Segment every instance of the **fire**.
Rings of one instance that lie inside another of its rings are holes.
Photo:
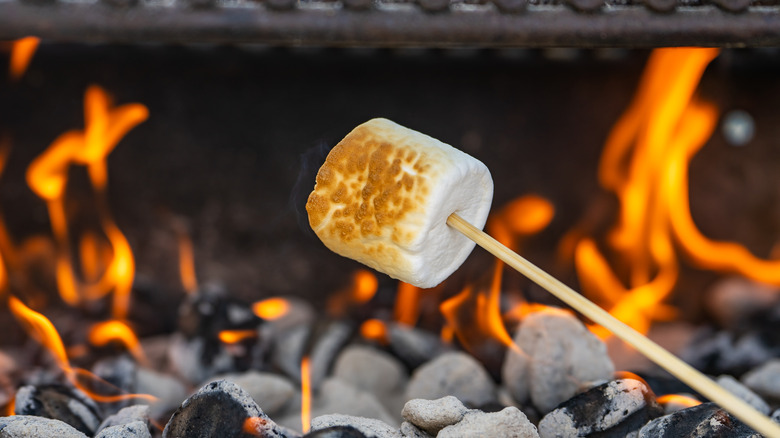
[[[118,342],[126,348],[140,364],[147,364],[147,360],[139,341],[133,330],[124,322],[116,320],[112,320],[93,325],[90,330],[88,336],[89,343],[95,346],[104,346],[112,342]]]
[[[107,395],[98,393],[89,389],[97,385],[110,389],[116,392],[120,392],[114,386],[85,370],[71,366],[64,344],[59,334],[51,321],[42,314],[35,311],[27,306],[14,296],[9,296],[9,308],[16,319],[25,329],[29,335],[43,346],[54,358],[58,366],[63,372],[68,381],[95,401],[110,403],[130,399],[143,399],[153,402],[157,399],[149,394],[115,394]]]
[[[15,81],[20,79],[25,73],[40,42],[39,38],[30,36],[16,40],[12,44],[9,68],[9,72],[11,79]]]
[[[413,285],[400,281],[398,285],[394,310],[394,318],[398,323],[409,326],[414,326],[419,318],[419,308],[420,296],[423,290]]]
[[[252,304],[252,310],[257,316],[265,320],[274,320],[282,317],[288,313],[290,305],[288,301],[283,298],[276,297],[258,301]]]
[[[304,356],[301,361],[301,416],[302,430],[305,435],[311,428],[311,402],[312,392],[311,383],[310,360],[308,356]]]
[[[258,336],[257,330],[245,329],[247,330],[223,330],[219,332],[218,337],[221,342],[228,344],[235,344],[241,342],[245,340],[254,338]]]
[[[351,285],[346,289],[336,293],[329,297],[328,304],[328,313],[334,316],[339,316],[343,314],[350,305],[366,303],[372,299],[376,293],[378,288],[378,280],[374,274],[369,271],[361,269],[353,273]]]
[[[360,327],[360,333],[363,338],[377,342],[381,344],[388,344],[388,338],[387,327],[383,321],[376,319],[370,319],[363,322]]]
[[[194,252],[192,241],[187,233],[180,231],[178,235],[179,261],[179,268],[181,280],[185,291],[190,294],[194,293],[197,290],[198,286],[195,267]]]
[[[465,348],[471,351],[481,342],[487,339],[494,339],[509,348],[518,349],[507,331],[501,313],[501,288],[503,277],[504,264],[500,260],[496,260],[490,285],[487,291],[475,289],[471,286],[466,287],[461,293],[440,304],[440,310],[447,320],[448,325]],[[554,216],[554,207],[549,201],[536,195],[526,195],[512,201],[490,216],[487,223],[488,232],[500,242],[518,252],[523,239],[540,231],[546,227]]]
[[[69,131],[57,138],[28,168],[27,181],[32,190],[47,203],[53,233],[57,246],[56,277],[59,291],[64,301],[71,305],[77,305],[86,299],[98,299],[113,291],[112,316],[117,319],[124,319],[127,314],[135,267],[135,262],[129,243],[117,226],[108,208],[107,191],[107,157],[116,145],[127,132],[148,117],[148,110],[141,104],[128,104],[117,107],[111,105],[109,96],[98,86],[90,86],[85,93],[85,129],[81,131]],[[102,274],[94,282],[82,282],[75,273],[70,246],[70,238],[65,203],[69,167],[73,165],[85,166],[94,190],[100,225],[112,255]]]
[[[687,396],[675,394],[667,394],[657,398],[657,402],[663,406],[670,404],[678,405],[686,407],[692,407],[700,405],[702,402],[696,399]]]
[[[718,54],[717,49],[676,48],[655,50],[651,56],[634,100],[628,109],[615,125],[607,140],[599,168],[599,182],[605,189],[615,192],[620,203],[619,217],[606,242],[607,251],[618,262],[617,266],[610,265],[608,256],[590,236],[582,235],[574,246],[575,264],[583,290],[608,309],[616,317],[641,332],[647,333],[653,321],[673,319],[677,310],[663,302],[676,285],[680,268],[675,246],[677,240],[685,248],[677,218],[689,213],[687,201],[687,183],[684,179],[690,158],[710,136],[717,120],[716,108],[693,97],[696,87],[706,67]],[[594,329],[601,336],[608,335],[602,329]]]

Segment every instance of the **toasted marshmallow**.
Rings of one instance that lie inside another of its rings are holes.
[[[466,259],[475,246],[473,242],[446,224],[446,220],[454,212],[478,228],[483,228],[489,212],[493,194],[493,184],[488,168],[476,159],[438,140],[385,119],[377,118],[358,126],[333,148],[318,173],[314,190],[310,195],[306,206],[311,227],[328,248],[341,255],[358,261],[392,277],[422,288],[434,287],[452,274]]]

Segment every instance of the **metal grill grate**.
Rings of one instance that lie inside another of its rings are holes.
[[[411,2],[380,0],[80,0],[34,1],[0,0],[0,39],[34,35],[53,40],[87,42],[173,42],[258,43],[280,45],[350,46],[398,47],[403,46],[444,47],[461,46],[484,47],[644,47],[693,45],[739,47],[780,46],[780,0],[713,0],[709,3],[693,0],[646,0],[641,4],[631,0],[420,0]]]

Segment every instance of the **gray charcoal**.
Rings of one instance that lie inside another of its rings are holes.
[[[63,421],[83,433],[91,436],[100,424],[100,419],[99,411],[95,403],[80,391],[60,385],[43,385],[41,386],[24,386],[19,389],[16,395],[15,406],[15,415],[21,415],[38,416]]]
[[[483,366],[468,354],[461,352],[448,352],[421,366],[413,373],[405,393],[407,399],[425,399],[432,400],[451,395],[456,397],[468,406],[474,407],[486,405],[495,402],[497,397],[494,383]]]
[[[405,404],[401,413],[404,419],[423,430],[429,434],[434,436],[442,429],[447,426],[455,424],[461,420],[468,410],[455,396],[448,396],[435,400],[414,399],[409,401]]]
[[[278,318],[271,320],[267,320],[263,326],[264,333],[268,333],[269,336],[275,336],[276,334],[283,333],[296,327],[305,326],[312,322],[316,313],[309,302],[300,298],[287,295],[284,299],[288,305],[286,313]]]
[[[389,346],[390,350],[407,365],[410,369],[414,369],[451,349],[448,345],[442,343],[440,337],[427,331],[392,322],[387,323]]]
[[[774,411],[771,416],[772,421],[777,422],[775,423],[780,423],[780,409],[778,409]]]
[[[765,415],[767,415],[771,412],[769,405],[759,396],[733,377],[729,375],[722,375],[717,378],[717,383]]]
[[[708,292],[708,297],[703,301],[714,318],[723,328],[737,328],[744,325],[746,321],[758,312],[770,307],[780,299],[777,288],[739,276],[732,276],[720,280],[713,285]]]
[[[67,424],[61,421],[37,416],[17,415],[8,417],[0,417],[0,438],[50,438],[54,437],[61,438],[87,438],[86,435]]]
[[[333,376],[352,385],[357,388],[374,393],[380,397],[399,391],[404,387],[408,379],[406,371],[401,363],[391,355],[371,347],[354,345],[344,349],[334,364]]]
[[[399,423],[397,419],[387,411],[374,394],[360,390],[347,383],[335,378],[329,378],[323,384],[318,394],[312,402],[311,415],[313,417],[336,413],[336,412],[350,416],[372,418],[380,420],[385,423],[395,426]],[[278,419],[279,424],[295,429],[301,429],[299,405],[298,410],[284,417]]]
[[[752,370],[743,376],[741,380],[746,386],[762,396],[766,397],[770,399],[780,400],[780,359],[774,359]]]
[[[475,410],[469,411],[458,424],[445,427],[438,433],[437,438],[457,438],[483,436],[488,430],[491,436],[511,438],[540,438],[536,428],[517,407],[508,407],[498,412],[488,413]]]
[[[503,384],[517,402],[524,404],[530,401],[542,413],[548,412],[564,401],[569,399],[591,382],[609,380],[614,372],[614,367],[607,353],[605,344],[589,331],[578,319],[568,312],[540,312],[534,313],[525,318],[515,333],[514,340],[521,351],[508,349],[502,370]]]
[[[664,410],[656,403],[654,393],[641,382],[631,379],[619,379],[593,388],[566,401],[542,418],[539,424],[539,435],[543,438],[559,438],[575,436],[588,436],[607,431],[610,436],[618,437],[633,434],[649,421],[662,415]]]
[[[303,356],[309,334],[311,330],[310,326],[294,327],[287,331],[279,334],[273,338],[274,345],[271,357],[272,363],[285,374],[290,378],[297,382],[300,378],[300,363]]]
[[[116,413],[106,418],[100,425],[97,430],[99,432],[103,429],[114,426],[117,426],[140,421],[144,423],[148,429],[149,423],[149,416],[150,408],[146,405],[134,405],[122,409]]]
[[[196,393],[183,402],[180,408],[171,417],[163,432],[163,438],[207,438],[217,436],[227,438],[249,438],[253,437],[272,438],[283,438],[290,437],[289,433],[275,423],[263,412],[246,392],[232,382],[222,380],[210,383],[203,387]],[[249,419],[254,419],[255,429],[250,432],[244,430],[245,422]]]
[[[420,429],[411,423],[406,421],[401,424],[400,431],[403,436],[407,438],[431,438],[433,436]]]
[[[700,405],[682,410],[653,420],[639,430],[638,438],[761,438],[758,434],[746,425],[713,403],[705,403]]]
[[[379,420],[371,418],[360,417],[338,414],[326,415],[315,417],[311,423],[311,430],[315,431],[336,426],[352,426],[368,437],[383,438],[403,438],[399,430],[392,426]]]
[[[151,411],[150,416],[156,417],[169,412],[177,407],[188,394],[187,388],[178,380],[172,376],[144,368],[138,368],[136,372],[136,385],[133,393],[153,395],[157,399],[151,405]]]
[[[273,417],[283,412],[293,399],[296,393],[296,387],[289,380],[282,376],[270,373],[263,373],[255,371],[235,374],[224,375],[209,380],[227,380],[233,382],[247,392],[267,415]]]
[[[152,436],[146,423],[142,421],[137,421],[129,423],[107,427],[95,436],[95,438],[151,438]]]
[[[368,438],[367,436],[354,427],[350,426],[334,426],[318,430],[305,435],[303,438]]]

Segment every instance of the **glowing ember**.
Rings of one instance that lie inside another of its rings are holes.
[[[289,302],[283,298],[275,297],[256,302],[252,304],[252,311],[259,317],[266,320],[274,320],[282,317],[288,313],[289,309]]]
[[[363,322],[360,327],[360,333],[363,338],[374,341],[381,344],[387,344],[388,340],[387,327],[383,321],[376,319],[370,319]]]
[[[98,299],[113,290],[112,314],[117,319],[124,319],[127,313],[135,268],[134,258],[127,240],[116,225],[110,213],[106,196],[107,184],[107,156],[127,132],[148,117],[148,110],[141,104],[128,104],[113,108],[107,95],[100,87],[92,86],[85,92],[85,129],[81,131],[70,131],[63,134],[52,143],[49,148],[33,161],[27,171],[27,181],[32,190],[47,202],[53,232],[57,245],[56,277],[59,290],[64,301],[75,306],[85,299]],[[67,184],[69,167],[76,164],[86,166],[94,191],[102,232],[108,241],[112,256],[102,275],[95,281],[85,283],[80,281],[75,274],[71,251],[65,203],[65,191]]]
[[[15,414],[15,401],[16,395],[14,394],[10,399],[8,403],[5,407],[4,413],[3,416],[7,416],[7,417],[16,415]]]
[[[260,436],[260,433],[258,433],[258,429],[260,429],[267,424],[266,420],[260,417],[250,417],[245,419],[242,428],[242,432],[252,435],[256,436]]]
[[[674,217],[688,211],[688,206],[678,201],[687,191],[687,185],[681,185],[691,155],[689,150],[698,148],[709,138],[718,115],[713,107],[693,99],[695,89],[707,65],[719,52],[715,49],[676,48],[655,50],[651,56],[634,101],[614,127],[606,143],[599,167],[599,181],[604,188],[615,192],[620,202],[619,220],[608,237],[608,248],[618,265],[612,266],[593,238],[582,236],[575,246],[575,264],[583,290],[619,319],[641,332],[647,333],[652,321],[673,319],[677,310],[663,303],[677,282],[680,264],[674,248],[674,237],[681,238],[675,231]],[[604,330],[593,329],[599,336],[608,336]]]
[[[310,430],[311,424],[311,403],[312,391],[311,384],[310,361],[309,356],[304,356],[301,361],[301,423],[304,434]]]
[[[145,355],[138,339],[132,329],[126,323],[116,320],[112,320],[93,325],[90,330],[88,336],[89,343],[95,346],[104,346],[112,342],[116,342],[124,346],[140,364],[146,364],[147,362]]]
[[[700,405],[702,402],[696,399],[682,395],[672,394],[667,394],[669,395],[664,395],[657,398],[657,402],[663,406],[671,404],[686,407],[692,407]]]
[[[254,338],[258,336],[257,330],[248,330],[226,330],[220,331],[218,337],[221,342],[228,344],[235,344],[241,342],[245,340]]]
[[[24,75],[40,42],[40,39],[36,37],[26,37],[17,40],[12,43],[11,53],[9,67],[9,73],[12,80],[18,80]]]

